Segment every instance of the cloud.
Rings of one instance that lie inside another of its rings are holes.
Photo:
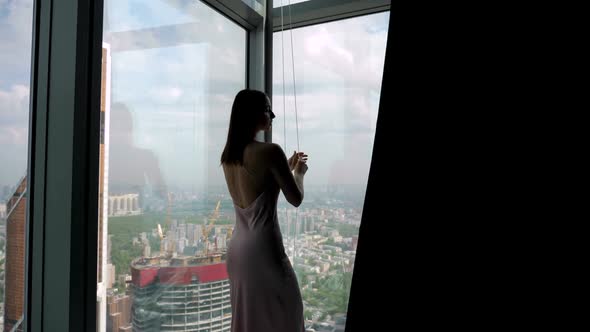
[[[372,15],[306,27],[294,30],[293,37],[295,67],[297,80],[305,78],[317,84],[324,84],[329,82],[335,74],[344,81],[356,83],[355,85],[375,89],[380,87],[386,43],[387,30],[373,28],[380,25],[387,27],[389,12]],[[290,32],[285,32],[285,51],[286,83],[292,85],[292,60],[291,55]],[[273,50],[275,54],[280,55],[281,50],[280,33],[275,33]],[[274,70],[279,70],[278,75],[282,81],[281,70],[282,60],[278,55]]]
[[[366,184],[371,157],[383,69],[387,34],[388,12],[297,29],[293,33],[298,123],[296,128],[293,74],[293,65],[289,33],[285,32],[285,73],[283,82],[280,32],[274,35],[273,109],[278,116],[273,125],[273,141],[283,146],[285,131],[287,135],[287,150],[296,149],[296,135],[298,126],[301,149],[310,155],[309,183],[318,184]],[[285,87],[286,129],[283,123],[283,83]]]
[[[26,151],[29,105],[29,84],[32,20],[32,0],[22,1],[0,1],[0,70],[2,77],[0,84],[0,148],[5,147],[9,144],[23,146]]]
[[[0,163],[0,185],[13,185],[25,174],[26,166],[28,135],[29,101],[29,87],[22,85],[14,85],[6,90],[0,88]]]
[[[330,61],[325,63],[333,63],[333,61],[337,61],[336,66],[340,65],[341,69],[347,67],[353,64],[354,58],[352,51],[348,48],[345,47],[334,38],[329,31],[329,27],[323,26],[315,27],[313,32],[309,33],[308,31],[296,30],[293,33],[293,39],[298,37],[303,39],[304,48],[303,48],[306,58],[317,61],[321,61],[322,58]],[[286,34],[284,38],[288,38],[289,42],[288,46],[290,51],[291,32],[288,32],[288,37]]]
[[[158,88],[151,88],[150,93],[155,97],[154,99],[161,103],[173,103],[179,99],[184,93],[183,89],[176,87],[160,87]]]
[[[194,20],[185,9],[193,1],[179,0],[156,1],[134,0],[110,0],[105,2],[105,17],[104,26],[107,31],[122,31],[174,24],[186,23]],[[175,3],[179,6],[177,7],[171,6]]]
[[[32,15],[33,9],[32,4],[33,0],[21,0],[17,1],[4,1],[0,2],[0,73],[2,73],[2,82],[0,82],[0,87],[5,87],[14,84],[28,84],[30,69],[31,45],[32,35]]]
[[[29,87],[21,85],[14,85],[8,90],[4,90],[0,89],[0,146],[11,144],[12,145],[22,145],[26,149],[28,134],[29,97]]]
[[[0,71],[1,75],[0,84],[0,160],[0,185],[14,185],[26,173],[29,111],[29,83],[31,50],[33,0],[0,0]]]

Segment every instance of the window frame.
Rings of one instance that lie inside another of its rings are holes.
[[[273,31],[278,32],[285,30],[298,28],[361,16],[382,12],[389,11],[391,6],[391,0],[365,0],[361,1],[355,0],[310,0],[304,2],[278,7],[273,9]],[[284,29],[281,28],[281,9],[283,13],[283,21]],[[292,14],[290,18],[291,22],[289,22],[289,13]]]
[[[24,331],[95,331],[97,326],[96,276],[98,223],[82,221],[98,219],[98,194],[100,121],[100,96],[103,14],[104,0],[35,0],[33,7],[33,27],[31,67],[31,83],[27,185],[28,198],[25,267],[25,290]],[[264,62],[264,56],[272,53],[272,27],[260,15],[241,0],[199,0],[247,30],[246,87],[264,90],[271,96],[272,91],[266,89],[272,63]]]

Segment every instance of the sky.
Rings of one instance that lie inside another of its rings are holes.
[[[25,175],[26,169],[28,130],[30,63],[33,0],[0,0],[0,186],[6,185],[15,186],[20,178]]]
[[[111,120],[119,122],[110,126],[110,181],[114,188],[120,182],[144,181],[151,183],[160,182],[169,187],[200,191],[212,186],[225,184],[218,159],[225,142],[231,106],[236,93],[245,87],[246,31],[202,3],[188,0],[106,0],[104,41],[111,47]],[[305,182],[320,185],[349,184],[365,184],[367,179],[377,114],[389,16],[388,12],[293,30],[293,56],[291,56],[291,33],[274,33],[273,110],[277,116],[273,125],[273,140],[290,153],[297,148],[297,132],[301,150],[309,154],[309,169]],[[0,0],[0,166],[0,185],[14,185],[26,172],[32,6],[32,0]],[[295,99],[292,68],[295,67],[297,110],[297,127],[295,119]],[[283,78],[282,46],[284,42],[285,74]],[[283,108],[283,79],[286,88]]]

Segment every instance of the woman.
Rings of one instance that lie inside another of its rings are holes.
[[[228,249],[227,266],[231,289],[230,294],[232,306],[232,332],[304,332],[303,304],[296,276],[285,252],[277,218],[277,202],[278,196],[281,190],[288,202],[296,207],[300,205],[304,196],[303,179],[307,169],[307,155],[301,152],[293,154],[288,161],[280,146],[270,143],[256,142],[255,137],[259,131],[268,131],[271,127],[274,116],[269,99],[263,92],[245,89],[237,94],[233,104],[226,145],[221,157],[221,162],[230,194],[234,203],[236,214],[236,223]]]

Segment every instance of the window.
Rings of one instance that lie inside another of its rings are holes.
[[[288,6],[289,4],[293,4],[309,1],[311,0],[274,0],[273,3],[273,8],[275,8],[283,6]]]
[[[24,1],[0,2],[0,71],[2,75],[0,79],[0,276],[0,331],[23,331],[25,290],[25,255],[27,192],[27,156],[29,141],[29,129],[30,61],[31,55],[33,0],[22,0]]]
[[[56,331],[77,330],[98,330],[161,330],[164,319],[205,329],[229,328],[229,286],[222,269],[205,273],[202,267],[220,267],[235,219],[219,163],[234,95],[246,86],[263,90],[270,70],[265,39],[276,26],[277,8],[263,8],[261,0],[132,0],[80,1],[74,9],[61,0],[50,6],[33,6],[34,0],[0,2],[0,157],[0,279],[2,283],[0,313],[2,330],[19,330],[23,324],[23,285],[18,273],[28,277],[30,328]],[[345,321],[349,274],[354,263],[355,238],[365,186],[373,134],[386,28],[381,14],[298,29],[295,33],[295,57],[298,82],[300,140],[302,149],[311,155],[305,203],[299,210],[288,209],[283,201],[280,206],[287,247],[301,282],[307,317],[311,324],[340,325]],[[297,5],[297,26],[382,10],[354,0],[346,0],[346,9],[326,1],[333,11],[324,11],[319,0]],[[278,119],[275,123],[274,141],[285,146],[287,153],[294,147],[292,99],[287,95],[287,127],[281,132]],[[27,271],[24,271],[25,213],[29,204],[31,224]],[[97,40],[96,10],[104,10],[104,40]],[[274,110],[280,118],[280,85],[275,84]],[[32,73],[32,112],[28,115],[29,77]],[[20,280],[22,287],[9,287],[10,280]],[[331,145],[328,152],[310,141]],[[282,79],[279,68],[275,68],[275,79]],[[96,305],[97,321],[89,314]],[[273,18],[264,19],[261,15],[272,12]],[[101,69],[102,82],[97,79],[97,69]],[[289,41],[284,49],[289,60]],[[31,38],[34,17],[35,37]],[[336,298],[322,295],[336,293]]]
[[[197,267],[217,265],[194,258],[205,252],[214,253],[227,245],[228,229],[234,225],[233,206],[230,201],[219,160],[225,142],[232,103],[236,93],[246,87],[247,30],[200,1],[178,1],[106,0],[104,22],[103,67],[104,139],[101,149],[101,206],[98,274],[99,278],[98,331],[103,332],[131,326],[139,332],[148,327],[159,329],[161,323],[154,318],[171,313],[163,302],[174,302],[182,311],[166,318],[162,323],[173,324],[180,331],[182,324],[193,324],[200,320],[221,321],[220,313],[199,313],[210,307],[211,284],[221,285],[215,280],[200,281],[207,273],[201,273]],[[191,296],[184,298],[184,287],[199,282],[191,291]],[[157,292],[142,292],[144,288],[156,285]],[[123,304],[120,299],[124,295],[130,299]],[[143,314],[134,316],[130,308]],[[213,292],[222,291],[218,286]],[[215,212],[218,201],[220,208]]]
[[[302,293],[307,327],[344,328],[359,229],[372,152],[382,79],[389,18],[389,12],[385,12],[301,28],[293,30],[293,62],[290,31],[275,33],[273,43],[273,108],[276,116],[273,127],[273,141],[282,146],[289,157],[297,148],[297,122],[300,150],[309,154],[309,169],[305,179],[305,200],[298,210],[287,204],[281,194],[279,205],[279,214],[286,250],[297,274]],[[297,100],[297,121],[295,115],[295,95]],[[293,63],[295,69],[295,86],[293,82]],[[284,61],[284,96],[283,91],[283,55]]]

